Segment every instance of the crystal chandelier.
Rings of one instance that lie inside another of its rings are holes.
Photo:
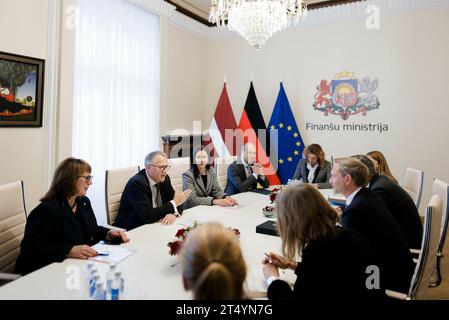
[[[235,31],[249,42],[250,46],[257,50],[275,33],[286,28],[290,22],[297,23],[301,15],[307,12],[306,4],[301,0],[212,0],[209,17],[209,21],[220,26],[224,25],[226,20],[229,29]]]

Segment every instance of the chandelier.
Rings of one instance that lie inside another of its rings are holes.
[[[306,4],[301,0],[212,0],[209,18],[209,22],[217,24],[217,26],[223,26],[226,20],[229,29],[235,31],[249,42],[249,45],[258,50],[273,34],[286,28],[290,22],[296,24],[302,14],[307,12]]]

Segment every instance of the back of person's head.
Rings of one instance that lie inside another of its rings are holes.
[[[279,231],[282,243],[282,251],[284,256],[290,259],[294,259],[298,253],[302,251],[308,242],[323,239],[329,239],[335,237],[336,229],[337,215],[335,211],[317,189],[307,184],[297,184],[288,187],[280,192],[277,198],[277,216],[279,227]]]
[[[378,174],[387,176],[388,177],[397,183],[396,179],[391,172],[385,157],[380,151],[372,151],[367,153],[367,157],[368,156],[376,161],[378,165]]]
[[[186,289],[193,291],[194,299],[201,300],[231,300],[242,299],[244,294],[243,285],[246,278],[247,268],[242,254],[237,236],[230,230],[219,224],[212,223],[201,225],[194,229],[187,237],[182,249],[183,273],[184,284]]]
[[[63,201],[72,196],[76,194],[76,184],[77,178],[85,172],[91,173],[92,169],[90,165],[84,160],[71,157],[62,161],[58,166],[55,171],[52,182],[50,188],[41,201],[47,201],[54,200]]]
[[[348,175],[352,177],[352,180],[357,187],[365,187],[368,183],[368,167],[359,160],[355,158],[340,158],[335,160],[335,163],[339,165],[339,172],[344,176]]]
[[[363,164],[367,166],[368,170],[368,180],[370,181],[376,174],[376,172],[373,161],[367,156],[365,155],[354,155],[350,157],[353,158],[360,160]]]
[[[303,153],[305,157],[310,154],[317,156],[319,165],[322,166],[324,165],[325,159],[325,155],[324,151],[320,145],[318,144],[310,144],[305,148]]]

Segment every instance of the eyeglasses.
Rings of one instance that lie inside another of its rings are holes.
[[[80,177],[85,179],[87,183],[91,182],[93,178],[93,177],[92,175],[88,175],[86,176],[77,176],[77,178],[81,178]]]
[[[170,170],[171,166],[167,165],[168,166],[158,166],[151,164],[148,165],[158,168],[160,171],[164,172]]]

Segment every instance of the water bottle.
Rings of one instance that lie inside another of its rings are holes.
[[[94,273],[91,283],[90,290],[90,297],[94,297],[95,290],[96,288],[96,284],[99,283],[100,279],[100,275],[96,272],[97,273]]]
[[[103,283],[99,282],[97,282],[96,285],[94,297],[95,300],[106,300],[106,292],[103,287]]]
[[[86,267],[85,274],[85,279],[84,279],[87,284],[89,284],[91,274],[94,269],[94,264],[91,260],[90,262],[88,262]]]
[[[123,294],[124,292],[124,278],[122,277],[122,273],[121,271],[117,271],[115,274],[120,280],[120,294]]]
[[[109,270],[107,274],[106,287],[106,291],[109,293],[111,290],[111,285],[113,280],[114,280],[116,268],[116,264],[111,264]]]
[[[98,272],[94,267],[92,270],[91,268],[89,275],[88,274],[87,288],[87,292],[89,297],[93,296],[92,295],[91,292],[92,284],[94,280],[94,275]]]
[[[119,276],[116,272],[115,277],[111,284],[111,300],[119,300],[120,294],[121,280]]]

